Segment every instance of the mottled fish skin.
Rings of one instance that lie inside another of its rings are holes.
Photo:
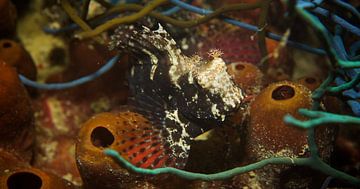
[[[178,109],[167,107],[164,101],[160,97],[155,94],[149,94],[138,93],[134,94],[133,105],[135,106],[135,110],[145,116],[152,124],[155,128],[154,131],[160,130],[161,137],[161,143],[165,144],[164,148],[171,150],[167,152],[168,162],[175,162],[175,164],[169,164],[166,162],[165,166],[170,166],[180,168],[184,168],[186,164],[190,149],[190,145],[193,138],[204,132],[204,130],[181,115]]]
[[[176,166],[183,167],[186,162],[190,148],[190,143],[193,138],[217,125],[225,120],[225,118],[235,112],[240,106],[244,97],[241,89],[236,86],[232,80],[230,75],[226,72],[226,66],[223,60],[216,55],[213,56],[213,60],[206,62],[202,60],[199,56],[188,57],[183,54],[169,34],[159,25],[158,29],[152,32],[148,27],[123,26],[118,28],[112,38],[111,48],[129,52],[136,61],[132,65],[129,78],[129,85],[133,95],[137,110],[158,126],[173,153],[177,155],[179,161]]]
[[[130,51],[133,53],[138,61],[131,72],[131,77],[138,80],[139,75],[135,74],[134,70],[136,66],[148,67],[149,71],[145,69],[141,76],[143,81],[148,78],[150,83],[143,84],[139,82],[138,85],[150,85],[151,90],[157,90],[158,94],[172,105],[179,108],[186,117],[190,118],[219,121],[224,121],[225,117],[231,114],[238,109],[244,96],[240,88],[236,86],[227,72],[225,63],[220,57],[214,57],[210,62],[205,62],[199,56],[188,57],[183,54],[179,48],[177,48],[176,43],[164,29],[160,25],[158,30],[152,31],[146,27],[139,29],[133,26],[129,26],[126,28],[122,27],[118,29],[112,39],[114,48]]]
[[[139,167],[151,169],[163,167],[171,167],[184,168],[187,158],[187,153],[188,149],[184,149],[180,148],[180,145],[168,141],[170,137],[164,137],[165,132],[163,132],[163,128],[158,127],[154,122],[144,118],[144,115],[133,112],[120,112],[116,118],[117,123],[121,124],[121,129],[117,132],[117,137],[120,142],[117,143],[117,149],[121,154],[125,158],[133,164]],[[183,140],[176,140],[180,143],[189,139],[184,138]],[[173,123],[165,123],[168,125],[173,125]],[[161,114],[156,116],[162,116]]]

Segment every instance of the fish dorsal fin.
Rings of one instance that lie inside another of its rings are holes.
[[[174,153],[171,149],[166,139],[163,135],[162,131],[156,127],[142,115],[134,112],[128,112],[126,113],[119,113],[119,118],[123,123],[117,137],[120,142],[118,144],[117,149],[121,155],[133,164],[139,167],[144,168],[148,168],[150,169],[164,167],[172,167],[183,168],[185,165],[182,159],[178,158],[178,154]]]
[[[138,98],[132,98],[131,101],[135,111],[143,115],[151,122],[152,127],[154,131],[158,132],[161,139],[163,145],[167,150],[166,152],[171,155],[166,156],[174,159],[174,164],[173,166],[181,168],[185,166],[189,155],[190,148],[193,138],[199,135],[205,131],[184,117],[179,111],[179,110],[169,105],[158,96],[155,93],[151,95],[147,95],[148,93],[143,94],[136,97]]]

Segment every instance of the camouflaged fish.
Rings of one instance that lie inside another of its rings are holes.
[[[241,105],[244,95],[240,88],[236,86],[227,72],[225,62],[221,59],[219,51],[212,51],[212,61],[204,61],[198,56],[188,57],[183,54],[169,34],[159,25],[158,29],[153,31],[144,26],[139,27],[133,26],[123,26],[117,29],[112,37],[111,49],[129,52],[134,60],[129,75],[129,84],[133,97],[137,111],[147,117],[152,123],[154,133],[158,133],[159,137],[155,137],[155,139],[145,139],[141,142],[136,140],[139,144],[134,145],[148,146],[141,148],[141,152],[146,154],[142,160],[136,159],[133,154],[121,154],[128,157],[131,162],[135,162],[138,167],[152,168],[168,166],[183,168],[185,165],[189,154],[190,146],[192,139],[204,132],[222,123],[226,117],[235,112]],[[148,149],[158,144],[161,143],[162,153],[150,153]],[[130,130],[127,134],[132,135]]]

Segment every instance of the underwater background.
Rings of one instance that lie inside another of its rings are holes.
[[[0,189],[33,189],[82,188],[86,189],[157,188],[360,188],[360,179],[360,2],[353,0],[226,0],[222,1],[202,0],[38,0],[30,1],[0,0]]]

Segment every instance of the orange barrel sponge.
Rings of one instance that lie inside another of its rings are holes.
[[[19,166],[26,166],[29,164],[16,154],[14,154],[2,149],[0,149],[0,175],[2,171],[7,170],[12,167]]]
[[[255,94],[259,92],[262,86],[263,78],[263,74],[258,67],[250,63],[244,62],[235,62],[227,65],[227,71],[232,77],[235,83],[243,90],[244,90],[245,94],[250,95]]]
[[[304,117],[298,114],[298,108],[311,108],[312,100],[310,91],[302,85],[286,81],[281,81],[283,82],[274,83],[263,89],[250,106],[250,118],[248,134],[248,150],[251,156],[257,159],[261,159],[276,156],[290,156],[292,157],[302,155],[307,148],[307,135],[305,130],[297,128],[293,126],[287,125],[283,122],[283,118],[286,114],[290,114],[299,119],[304,119]]]
[[[36,80],[36,78],[37,72],[36,67],[31,57],[27,51],[18,43],[14,41],[7,39],[4,39],[0,40],[0,58],[8,64],[16,68],[18,72],[19,73],[23,75],[32,80]]]
[[[41,170],[36,168],[30,167],[14,167],[16,168],[6,170],[0,173],[0,187],[4,189],[71,189],[75,188],[71,183],[55,175]]]
[[[34,137],[33,133],[34,129],[34,118],[33,111],[31,105],[30,99],[24,87],[19,80],[18,75],[14,68],[13,68],[2,61],[0,61],[0,148],[6,149],[10,151],[14,151],[29,158],[31,157],[32,147]]]
[[[14,34],[15,33],[16,25],[16,19],[17,15],[15,6],[12,4],[10,0],[0,0],[0,38],[4,37],[5,36],[10,36]]]
[[[322,101],[326,111],[333,113],[342,114],[348,114],[346,106],[343,101],[342,101],[338,98],[335,96],[326,95],[322,100]],[[298,83],[302,84],[308,88],[312,91],[316,90],[321,84],[322,82],[322,80],[316,77],[307,76],[309,77],[307,77],[299,78]]]
[[[227,72],[232,76],[234,83],[236,83],[238,87],[240,87],[247,96],[248,98],[247,97],[248,102],[249,102],[254,99],[252,98],[258,94],[263,86],[263,74],[258,67],[250,63],[244,62],[235,62],[227,65]],[[248,107],[248,103],[244,103],[243,107],[242,107],[231,117],[230,122],[233,125],[240,126],[244,123],[247,118],[248,110],[247,105]]]
[[[321,156],[324,161],[329,161],[332,152],[334,147],[334,141],[337,135],[338,130],[337,127],[327,125],[323,125],[316,128],[315,129],[315,135],[317,142],[320,158]],[[346,114],[344,102],[335,96],[325,96],[322,100],[323,107],[327,111],[333,113],[342,114]],[[298,83],[302,84],[312,91],[316,90],[321,84],[322,80],[317,77],[313,76],[306,76],[308,77],[299,78]]]
[[[318,78],[316,77],[306,76],[308,77],[303,77],[299,79],[298,80],[297,82],[305,86],[310,90],[313,91],[318,88],[321,84],[322,81]]]
[[[74,188],[72,184],[52,174],[30,166],[28,164],[17,158],[14,155],[0,149],[0,188],[3,189],[72,189]]]
[[[112,159],[103,153],[104,148],[110,148],[116,150],[125,158],[137,166],[146,168],[156,167],[164,163],[162,160],[157,162],[153,157],[160,157],[164,152],[159,147],[160,143],[157,142],[159,133],[150,123],[150,122],[141,115],[133,112],[121,112],[119,113],[102,113],[95,116],[88,120],[82,127],[79,134],[76,146],[76,158],[78,167],[84,184],[84,188],[94,189],[103,188],[101,189],[126,188],[136,188],[153,187],[152,183],[148,182],[144,176],[130,173],[119,165]]]

